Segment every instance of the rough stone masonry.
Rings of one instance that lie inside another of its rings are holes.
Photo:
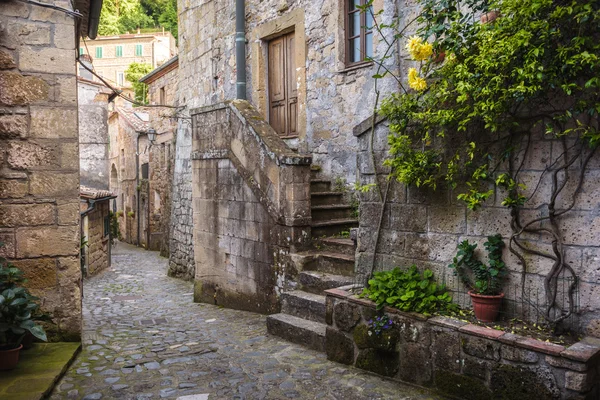
[[[48,333],[56,338],[78,340],[81,332],[81,277],[79,255],[79,163],[76,72],[75,63],[75,20],[62,12],[14,1],[1,1],[0,6],[0,149],[1,153],[0,182],[0,242],[4,243],[0,253],[25,272],[31,291],[42,298],[42,308],[51,314],[54,324]]]

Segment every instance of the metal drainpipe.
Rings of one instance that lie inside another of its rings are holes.
[[[140,247],[140,212],[139,214],[140,208],[140,192],[139,188],[140,184],[139,179],[139,139],[141,133],[137,132],[136,145],[136,191],[137,195],[136,202],[136,208],[137,230],[137,241],[136,245]]]
[[[236,33],[235,37],[236,45],[236,57],[237,77],[236,86],[237,94],[236,98],[246,100],[246,51],[245,47],[246,43],[245,32],[245,0],[236,0]]]

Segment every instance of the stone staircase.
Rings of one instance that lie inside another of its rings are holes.
[[[358,220],[352,216],[352,208],[345,199],[345,193],[334,189],[331,181],[317,179],[314,169],[311,184],[311,204],[313,248],[308,250],[291,255],[299,272],[298,281],[299,289],[281,294],[281,313],[267,316],[267,326],[269,333],[279,336],[289,341],[320,351],[325,351],[325,315],[326,311],[324,290],[347,285],[354,283],[355,245],[351,239],[342,238],[340,234],[358,226]]]

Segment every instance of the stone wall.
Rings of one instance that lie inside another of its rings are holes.
[[[47,330],[52,339],[79,340],[81,332],[81,276],[79,256],[79,167],[77,93],[75,57],[75,26],[73,18],[61,12],[15,1],[3,1],[0,7],[0,147],[1,151],[0,186],[0,241],[4,243],[0,253],[25,272],[31,292],[40,297],[43,309],[51,314],[53,323]]]
[[[110,92],[104,85],[92,82],[88,82],[80,78],[77,82],[78,92],[78,106],[80,165],[80,179],[81,185],[97,189],[109,189],[109,172],[108,147],[109,143],[108,128],[108,96]]]
[[[104,236],[104,218],[109,215],[110,200],[107,200],[95,203],[94,210],[86,215],[87,221],[83,223],[86,225],[86,239],[88,243],[87,247],[85,251],[86,255],[86,272],[88,276],[94,275],[106,268],[110,265],[109,254],[110,239],[109,235]]]
[[[378,335],[373,332],[369,333],[368,321],[379,315],[373,302],[358,298],[342,289],[326,290],[326,350],[328,359],[360,368],[382,375],[428,387],[432,387],[441,392],[459,398],[478,400],[494,398],[527,400],[556,399],[578,399],[595,400],[600,394],[600,339],[587,337],[568,347],[525,337],[444,317],[428,318],[420,314],[402,312],[389,308],[385,310],[393,322],[392,327]]]
[[[149,148],[149,168],[150,172],[149,183],[149,219],[150,239],[148,248],[151,250],[159,250],[162,256],[169,257],[169,238],[171,223],[171,203],[173,174],[173,170],[175,147],[173,132],[164,132],[159,135],[157,141]]]
[[[376,191],[361,195],[359,237],[356,269],[363,277],[370,269],[374,259],[376,270],[390,269],[396,266],[405,267],[415,263],[422,268],[431,268],[438,279],[445,281],[463,306],[470,306],[470,300],[465,289],[448,268],[460,242],[466,240],[477,243],[480,256],[485,256],[484,246],[487,236],[500,233],[507,244],[511,234],[509,209],[501,205],[504,195],[500,189],[477,211],[469,211],[463,202],[456,199],[458,192],[439,187],[437,191],[407,187],[392,181],[383,217],[377,254],[373,257],[374,241],[381,212],[381,204]],[[560,218],[560,227],[563,234],[565,257],[579,278],[576,300],[576,314],[564,322],[564,328],[600,337],[600,262],[598,242],[600,231],[597,215],[599,205],[597,199],[600,194],[598,187],[600,156],[595,155],[589,165],[581,192],[572,211]],[[503,258],[510,272],[504,287],[505,296],[503,312],[536,322],[543,318],[529,302],[543,310],[545,306],[544,277],[551,269],[553,261],[535,256],[527,256],[527,266],[524,297],[521,292],[521,262],[505,247]],[[527,185],[526,197],[530,198],[523,208],[522,215],[528,220],[545,215],[552,185],[551,175],[543,172],[563,151],[561,141],[544,138],[542,133],[535,131],[529,155],[520,174],[521,182]],[[370,122],[356,127],[359,143],[358,159],[361,184],[374,183],[375,177],[370,148]],[[373,148],[382,190],[386,187],[385,177],[389,171],[381,166],[388,153],[387,135],[389,131],[384,120],[376,128]],[[570,196],[574,191],[579,167],[575,165],[572,169],[572,180],[557,201],[557,209],[570,204]],[[526,243],[530,248],[549,249],[552,241],[546,234],[528,235]],[[559,281],[558,302],[563,306],[568,306],[565,295],[569,280]],[[541,176],[541,183],[535,190]]]
[[[246,101],[235,102],[193,110],[193,137],[192,168],[195,274],[195,301],[207,302],[234,308],[268,313],[277,312],[279,308],[278,294],[293,286],[296,272],[289,256],[290,250],[303,247],[310,238],[310,209],[309,186],[311,157],[299,155],[291,151],[275,132]]]

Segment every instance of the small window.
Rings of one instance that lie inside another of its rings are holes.
[[[373,56],[373,11],[372,6],[363,12],[359,7],[364,6],[369,0],[346,0],[346,61],[348,65],[356,64],[367,61]]]
[[[143,163],[141,166],[141,171],[142,179],[148,179],[149,175],[149,167],[148,163]]]
[[[117,75],[116,79],[117,85],[122,86],[124,85],[124,72],[117,72],[116,75]]]
[[[104,217],[104,237],[109,236],[110,232],[110,216],[108,215]]]
[[[142,56],[143,54],[143,46],[140,44],[136,44],[135,47],[135,56]]]
[[[98,60],[99,59],[103,57],[103,48],[101,47],[96,47],[95,50],[95,56]]]
[[[123,55],[123,46],[121,45],[117,45],[115,49],[115,56],[118,57],[122,57]]]
[[[165,99],[165,87],[161,87],[159,91],[159,104],[164,105],[166,100]]]

